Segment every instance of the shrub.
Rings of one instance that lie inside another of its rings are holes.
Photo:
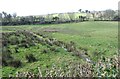
[[[13,58],[11,55],[11,51],[6,47],[2,48],[2,58],[6,59],[4,60],[9,60]]]
[[[50,50],[56,52],[60,52],[60,50],[58,48],[54,47],[50,47]]]
[[[2,59],[2,66],[7,66],[8,64],[5,59]]]
[[[49,49],[45,49],[41,52],[46,53],[48,53],[50,50]]]
[[[35,62],[36,60],[36,58],[32,55],[34,54],[29,54],[25,56],[29,63],[30,62]]]
[[[18,47],[15,48],[15,53],[16,53],[20,52],[18,51]]]
[[[17,68],[21,66],[22,64],[23,63],[19,60],[12,60],[14,61],[10,61],[9,64],[9,65]]]
[[[26,43],[25,43],[21,45],[24,46],[22,47],[29,48],[29,45]]]
[[[57,49],[55,47],[51,47],[50,49],[51,51],[55,51]]]

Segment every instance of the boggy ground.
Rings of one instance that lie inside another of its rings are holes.
[[[117,59],[117,41],[118,37],[117,35],[117,31],[118,25],[117,27],[117,22],[84,22],[80,23],[61,24],[45,25],[32,25],[26,26],[28,25],[22,26],[7,26],[3,27],[3,56],[4,61],[3,65],[3,76],[7,76],[10,75],[15,76],[16,72],[20,72],[24,76],[23,72],[27,74],[27,72],[32,72],[30,73],[38,74],[40,69],[42,73],[42,76],[59,76],[57,77],[64,76],[113,76],[117,76],[118,72]],[[17,63],[19,65],[13,64],[17,62]],[[80,67],[79,71],[76,71],[79,69],[76,69]],[[17,76],[21,76],[18,73]],[[58,73],[57,75],[58,71],[60,71],[59,74]],[[48,73],[49,71],[49,74],[45,74]],[[48,71],[45,70],[48,69]],[[80,73],[75,73],[78,72]]]

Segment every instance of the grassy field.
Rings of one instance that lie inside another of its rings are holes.
[[[42,25],[30,25],[12,26],[3,26],[2,28],[2,32],[5,33],[11,32],[15,32],[18,30],[26,30],[30,32],[32,32],[36,34],[40,33],[48,38],[54,38],[60,41],[67,43],[71,42],[71,41],[75,43],[76,50],[77,49],[82,50],[81,52],[81,54],[83,50],[86,51],[87,51],[88,56],[92,61],[96,62],[103,56],[106,58],[110,58],[117,54],[118,48],[118,23],[116,22],[102,22],[98,21],[100,22],[88,22],[74,23],[60,24]],[[14,75],[17,71],[24,72],[28,71],[36,73],[38,73],[38,69],[36,68],[40,67],[43,75],[45,71],[44,71],[47,67],[50,68],[55,64],[58,67],[60,67],[64,69],[65,64],[67,64],[73,62],[84,64],[86,63],[82,58],[75,56],[71,53],[67,51],[59,46],[52,46],[49,48],[53,47],[57,49],[57,51],[55,51],[47,50],[48,53],[43,53],[43,50],[47,49],[50,47],[47,45],[43,45],[37,42],[35,46],[31,46],[27,48],[21,47],[18,48],[19,53],[15,53],[15,49],[16,45],[9,45],[9,48],[12,53],[12,57],[17,60],[21,60],[23,64],[22,67],[16,68],[9,66],[4,66],[2,72],[3,70],[3,76],[8,76],[9,74]],[[25,55],[32,53],[38,61],[30,63],[29,64],[25,58]],[[12,39],[12,37],[7,37],[10,39]],[[40,36],[38,35],[37,35],[38,37]],[[23,38],[18,38],[21,39]]]

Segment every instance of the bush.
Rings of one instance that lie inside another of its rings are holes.
[[[18,51],[18,47],[15,48],[15,53],[16,53],[20,52]]]
[[[8,64],[5,59],[2,59],[2,66],[7,66]]]
[[[58,48],[54,47],[51,47],[50,50],[55,52],[59,52]]]
[[[36,60],[36,58],[32,55],[34,54],[30,54],[26,55],[26,60],[27,58],[28,62],[35,62]]]
[[[11,52],[7,47],[3,47],[5,48],[2,48],[2,59],[9,60],[14,58],[11,56]]]
[[[46,53],[50,52],[49,51],[49,49],[45,49],[41,52]]]
[[[17,68],[21,66],[22,64],[23,63],[19,60],[12,60],[14,61],[10,61],[9,64],[9,65]]]

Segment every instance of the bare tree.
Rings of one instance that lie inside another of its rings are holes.
[[[2,13],[0,13],[0,18],[2,18]]]
[[[16,18],[17,14],[15,13],[13,13],[13,18]]]
[[[84,11],[87,13],[90,11],[86,10]]]
[[[115,12],[114,10],[108,9],[109,10],[105,10],[104,15],[105,18],[109,20],[112,20],[114,18]]]
[[[82,9],[77,10],[81,13]]]

